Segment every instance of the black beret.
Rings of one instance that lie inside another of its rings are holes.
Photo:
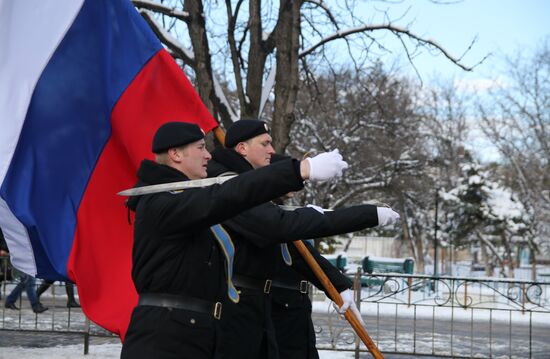
[[[152,147],[152,153],[162,153],[170,148],[182,146],[199,140],[204,138],[204,133],[198,125],[184,122],[168,122],[159,127],[153,138]]]
[[[233,123],[227,130],[225,138],[225,147],[230,148],[234,147],[240,142],[242,142],[262,134],[265,133],[269,133],[269,129],[266,123],[262,121],[250,119],[243,119]]]

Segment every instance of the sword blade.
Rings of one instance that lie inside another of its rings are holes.
[[[279,205],[280,208],[286,211],[293,211],[297,209],[305,208],[309,208],[307,206],[305,207],[301,206],[287,205]],[[323,211],[324,212],[329,212],[333,211],[333,209],[329,209],[321,208]]]
[[[122,196],[133,196],[151,194],[156,193],[173,191],[194,188],[199,188],[208,186],[216,184],[220,184],[235,177],[234,175],[232,176],[227,176],[195,180],[191,180],[176,182],[145,186],[128,189],[117,193],[117,195]]]

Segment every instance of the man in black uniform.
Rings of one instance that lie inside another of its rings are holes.
[[[295,265],[283,256],[279,256],[277,260],[272,287],[272,306],[271,311],[279,354],[279,358],[290,359],[318,359],[319,355],[316,346],[316,335],[311,317],[312,309],[312,304],[308,294],[308,283],[309,277],[303,275],[303,270],[296,270]],[[333,303],[336,310],[342,315],[349,307],[358,319],[362,322],[360,313],[353,300],[353,292],[349,289],[340,293],[344,302],[343,306],[339,308]],[[348,280],[340,271],[323,257],[322,266],[323,270],[332,283],[338,283]],[[289,245],[291,258],[301,258],[295,247]],[[310,240],[303,242],[311,252],[317,252]],[[316,206],[310,206],[322,213],[322,209]]]
[[[234,282],[242,298],[238,304],[227,303],[223,319],[219,322],[220,332],[216,358],[232,359],[237,358],[278,358],[278,352],[271,314],[271,287],[280,284],[272,280],[277,261],[281,253],[292,249],[292,246],[279,244],[303,238],[315,238],[350,232],[378,225],[377,207],[372,205],[362,205],[322,214],[311,208],[304,208],[286,212],[273,203],[265,203],[238,215],[223,223],[235,244]],[[255,120],[240,120],[229,128],[226,135],[226,148],[218,148],[212,152],[213,159],[208,166],[209,176],[216,176],[234,173],[248,173],[269,165],[274,152],[267,126],[264,122]],[[343,276],[332,276],[333,283],[338,291],[346,294],[344,307],[350,307],[352,300],[349,289],[353,283]],[[318,287],[322,286],[307,266],[298,264],[303,260],[300,255],[293,255],[292,260],[298,268],[305,269],[303,274]],[[332,265],[316,252],[312,252],[324,269]]]
[[[316,337],[313,323],[311,318],[312,304],[308,294],[308,278],[292,268],[281,255],[278,261],[274,275],[274,282],[280,284],[272,287],[272,318],[275,330],[277,344],[280,358],[291,359],[318,359],[319,355],[316,346]],[[335,266],[328,270],[324,266],[324,272],[333,283],[335,278],[344,277]],[[299,255],[292,255],[293,259]]]
[[[2,286],[2,282],[11,279],[8,275],[8,271],[12,270],[8,267],[8,261],[9,251],[1,229],[0,227],[0,297],[1,299]]]
[[[231,217],[242,211],[291,191],[302,189],[304,179],[323,180],[340,175],[346,164],[338,158],[329,154],[323,154],[306,162],[291,160],[237,177],[223,184],[200,188],[150,194],[129,198],[128,207],[135,211],[132,277],[139,296],[138,304],[133,312],[121,354],[121,358],[185,358],[196,359],[213,357],[215,344],[215,320],[225,315],[221,302],[228,296],[234,301],[240,300],[231,281],[233,244],[225,231],[218,223]],[[161,126],[154,136],[152,149],[156,156],[156,161],[143,160],[138,172],[138,186],[150,185],[206,178],[206,165],[211,156],[205,147],[204,134],[197,125],[180,122],[171,122]]]

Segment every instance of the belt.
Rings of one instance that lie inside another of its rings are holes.
[[[235,286],[248,289],[252,289],[256,290],[261,291],[266,294],[269,294],[271,290],[272,280],[268,279],[258,279],[242,275],[233,274],[232,281]]]
[[[201,313],[212,314],[214,318],[219,320],[221,317],[222,307],[222,303],[220,302],[213,303],[205,300],[189,296],[164,293],[140,293],[138,301],[138,306],[153,306],[179,309],[197,312]]]
[[[308,292],[308,281],[304,280],[298,282],[294,281],[288,281],[277,279],[273,279],[272,282],[272,287],[276,288],[280,288],[290,290],[297,291],[303,294],[307,294]]]

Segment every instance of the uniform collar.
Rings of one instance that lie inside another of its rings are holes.
[[[228,170],[233,171],[240,174],[248,171],[253,170],[252,165],[242,157],[242,156],[232,149],[217,147],[212,153],[212,159],[228,169]]]

